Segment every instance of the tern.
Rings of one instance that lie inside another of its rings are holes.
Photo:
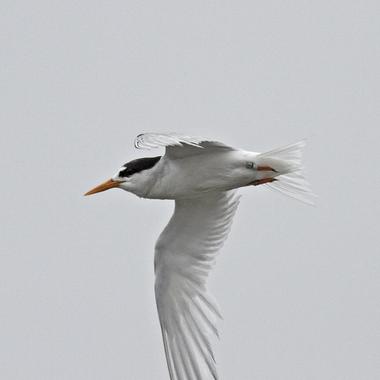
[[[228,235],[239,201],[236,189],[249,186],[267,186],[306,203],[313,203],[313,195],[302,173],[302,150],[306,142],[302,141],[263,153],[258,153],[234,148],[217,141],[173,133],[146,133],[137,135],[134,146],[139,149],[166,148],[163,156],[139,158],[124,164],[113,177],[85,194],[89,195],[118,187],[142,198],[157,199],[170,199],[175,201],[174,214],[156,242],[154,262],[155,276],[155,295],[170,380],[195,380],[219,379],[212,345],[213,336],[218,336],[216,324],[221,315],[217,305],[207,288],[207,279],[217,255]]]

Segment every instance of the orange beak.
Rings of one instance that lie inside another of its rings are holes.
[[[119,187],[120,183],[111,179],[110,179],[105,182],[97,186],[91,190],[84,194],[86,196],[91,195],[96,193],[105,191],[112,188]]]

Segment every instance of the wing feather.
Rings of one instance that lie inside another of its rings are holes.
[[[152,149],[160,147],[166,147],[166,155],[170,156],[172,159],[177,158],[181,158],[193,155],[205,153],[215,149],[234,150],[233,148],[217,141],[213,141],[200,137],[196,137],[175,133],[145,133],[137,136],[133,145],[138,149]]]
[[[213,336],[218,336],[216,322],[221,316],[218,308],[212,296],[208,293],[206,283],[209,273],[213,266],[218,252],[226,239],[236,210],[239,202],[239,198],[234,191],[209,194],[201,198],[182,200],[176,200],[174,214],[156,243],[155,262],[156,281],[155,288],[157,306],[164,343],[165,352],[171,380],[218,379],[214,355],[211,342]]]

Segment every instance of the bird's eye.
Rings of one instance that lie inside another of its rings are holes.
[[[128,176],[128,170],[126,166],[124,168],[123,166],[119,172],[118,176],[120,177],[124,177]]]
[[[123,165],[119,171],[118,176],[121,177],[130,177],[135,174],[151,168],[160,160],[161,156],[157,156],[159,157],[151,157],[141,158],[134,160],[131,161]]]

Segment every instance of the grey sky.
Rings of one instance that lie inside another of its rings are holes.
[[[379,169],[380,6],[378,1],[262,1],[188,1],[3,1],[0,16],[1,61],[0,82],[1,109],[0,286],[0,378],[10,380],[39,380],[168,379],[153,295],[153,245],[172,212],[172,202],[142,200],[116,189],[87,199],[81,194],[112,175],[120,165],[145,153],[133,150],[134,135],[146,131],[175,131],[214,138],[236,146],[261,152],[307,137],[306,162],[309,179],[320,198],[316,208],[305,206],[265,189],[249,188],[242,190],[243,197],[231,233],[209,283],[224,313],[217,359],[222,379],[241,380],[374,380],[380,378],[379,293]]]

